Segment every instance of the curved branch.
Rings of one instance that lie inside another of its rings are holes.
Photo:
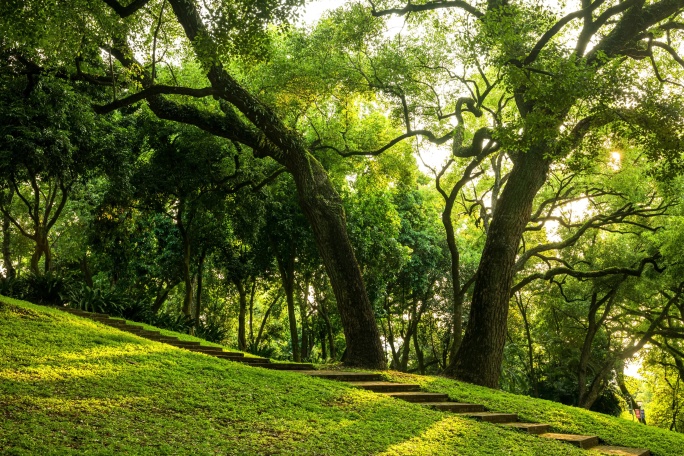
[[[117,0],[104,0],[102,1],[112,8],[121,18],[125,18],[133,14],[143,7],[148,4],[150,0],[135,0],[126,6],[122,6]]]
[[[524,278],[513,287],[511,291],[511,295],[522,289],[527,285],[535,280],[550,280],[559,275],[565,275],[579,279],[603,277],[611,275],[623,275],[639,277],[643,272],[647,264],[653,265],[655,271],[661,273],[665,268],[659,267],[656,261],[661,257],[657,254],[643,259],[636,268],[618,267],[611,267],[599,270],[591,271],[578,271],[571,268],[563,267],[552,268],[544,273],[539,273],[533,274]]]
[[[150,87],[146,88],[139,92],[129,96],[104,105],[94,105],[93,108],[97,114],[105,114],[157,95],[167,94],[184,95],[200,98],[219,94],[217,90],[212,87],[208,87],[200,89],[195,89],[186,87],[182,87],[162,85],[155,85]]]
[[[343,157],[356,156],[376,156],[381,154],[405,139],[418,136],[423,136],[429,141],[434,144],[439,145],[443,144],[451,138],[451,132],[441,137],[438,137],[428,130],[412,130],[393,139],[385,145],[380,148],[373,151],[343,151],[333,146],[327,145],[323,145],[312,147],[313,150],[331,150]]]
[[[556,35],[570,22],[575,19],[581,18],[595,10],[605,2],[605,0],[597,0],[588,7],[569,14],[562,18],[544,33],[526,58],[523,62],[523,65],[528,65],[534,62],[547,43]]]
[[[393,8],[377,11],[373,2],[371,2],[372,7],[371,14],[375,17],[390,15],[395,14],[401,16],[406,15],[410,13],[447,8],[458,8],[463,9],[477,18],[483,17],[484,13],[466,2],[461,0],[453,0],[451,1],[440,0],[430,1],[423,4],[413,4],[409,2],[404,8]]]

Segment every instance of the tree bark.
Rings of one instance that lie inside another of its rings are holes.
[[[200,62],[207,65],[207,75],[216,96],[243,114],[250,124],[246,124],[229,106],[219,119],[211,113],[199,111],[192,106],[179,104],[157,95],[148,98],[151,109],[158,117],[195,125],[209,132],[244,144],[252,149],[257,157],[271,157],[283,165],[294,178],[301,207],[312,228],[317,247],[327,271],[335,294],[347,344],[346,364],[369,368],[385,368],[384,354],[374,313],[347,233],[345,216],[341,200],[322,165],[309,153],[301,137],[287,127],[273,110],[244,88],[227,72],[216,58],[218,47],[204,23],[194,0],[168,0]],[[118,59],[128,65],[133,63],[131,57],[115,50]],[[144,82],[151,85],[152,79],[147,77]]]
[[[444,373],[464,381],[493,388],[498,388],[505,341],[510,294],[515,271],[515,262],[518,249],[525,228],[530,218],[534,197],[545,182],[550,162],[544,155],[546,148],[539,146],[518,157],[499,200],[491,224],[475,280],[470,316],[462,342],[456,356]]]
[[[294,282],[295,256],[296,252],[295,247],[295,243],[291,241],[290,250],[285,258],[281,258],[279,254],[276,257],[280,272],[282,285],[285,292],[288,312],[288,316],[293,360],[296,362],[301,362],[301,355],[296,318],[294,296]]]
[[[239,303],[238,326],[238,350],[247,351],[246,330],[246,323],[245,321],[246,317],[247,299],[247,293],[242,283],[238,278],[233,280],[239,295]]]
[[[203,250],[199,257],[198,265],[197,278],[196,300],[194,309],[195,313],[194,318],[194,324],[196,330],[200,324],[200,319],[202,307],[203,280],[204,261],[206,257],[206,250]]]
[[[16,277],[16,271],[12,263],[11,254],[11,223],[10,219],[7,215],[3,214],[2,231],[3,238],[2,245],[3,266],[5,270],[5,279],[12,279]]]

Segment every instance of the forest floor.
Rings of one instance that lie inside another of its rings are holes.
[[[66,454],[180,454],[264,455],[281,454],[316,455],[441,455],[586,455],[597,454],[493,424],[480,422],[351,387],[343,383],[312,378],[301,374],[257,368],[192,352],[148,340],[53,309],[0,297],[0,455]],[[521,420],[549,423],[555,432],[594,434],[609,443],[650,449],[655,456],[681,455],[684,448],[684,435],[562,405],[473,386],[441,378],[385,372],[387,379],[419,383],[426,391],[445,392],[454,400],[484,404],[489,410],[518,413]]]

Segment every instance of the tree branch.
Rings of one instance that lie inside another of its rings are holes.
[[[433,1],[429,1],[423,4],[412,4],[410,1],[404,8],[393,8],[377,11],[374,4],[371,0],[371,14],[376,17],[395,14],[401,16],[415,12],[419,12],[447,8],[458,8],[463,9],[477,18],[483,17],[484,13],[466,2],[459,0],[445,1],[447,0],[437,0]]]

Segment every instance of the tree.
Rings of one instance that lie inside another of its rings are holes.
[[[31,261],[31,271],[37,275],[41,273],[40,263],[43,259],[43,273],[52,270],[51,232],[60,217],[75,186],[81,184],[87,175],[94,173],[102,162],[101,155],[107,146],[105,142],[109,134],[103,117],[98,123],[89,109],[84,110],[90,103],[89,99],[61,82],[47,78],[41,84],[26,91],[19,91],[20,82],[14,78],[4,81],[0,88],[3,108],[0,112],[1,133],[3,140],[0,149],[0,172],[2,176],[0,207],[5,222],[10,222],[19,234],[31,240],[35,246]],[[24,209],[19,213],[15,212],[12,208],[13,201]],[[9,256],[7,245],[4,251]]]
[[[404,15],[433,31],[424,45],[434,50],[422,53],[421,70],[460,86],[455,92],[470,93],[465,99],[454,95],[448,104],[453,111],[444,110],[439,93],[416,100],[414,77],[395,74],[393,81],[408,82],[391,86],[376,84],[404,107],[406,132],[396,140],[418,137],[439,145],[451,140],[453,157],[480,161],[500,149],[510,161],[510,169],[492,212],[481,260],[475,276],[470,314],[462,343],[446,373],[463,380],[492,387],[498,385],[505,342],[509,300],[517,271],[515,267],[522,238],[532,216],[535,197],[546,181],[552,165],[581,157],[591,139],[609,132],[641,144],[651,160],[662,160],[664,173],[678,167],[681,148],[681,93],[676,85],[667,83],[677,73],[680,60],[672,46],[656,37],[666,36],[677,41],[678,17],[684,8],[684,2],[671,0],[651,2],[625,2],[583,1],[577,10],[566,14],[526,2],[513,4],[503,0],[490,0],[480,8],[468,2],[430,2],[401,5],[391,1],[371,3],[372,16]],[[412,128],[411,115],[423,125],[429,117],[441,132]],[[455,126],[436,121],[456,117]],[[411,109],[424,104],[427,97],[430,109]],[[472,121],[462,115],[467,111],[475,117]],[[481,127],[480,114],[488,123]]]
[[[76,79],[83,78],[112,85],[115,101],[96,109],[102,114],[145,100],[157,117],[197,126],[212,134],[229,139],[250,148],[256,157],[269,157],[284,166],[294,179],[301,208],[312,227],[317,246],[330,277],[345,331],[348,364],[376,368],[384,367],[384,357],[375,319],[345,226],[345,218],[340,198],[322,165],[308,150],[308,146],[295,130],[287,126],[277,112],[238,82],[230,66],[240,54],[248,58],[264,50],[260,45],[245,53],[247,47],[266,40],[265,25],[270,19],[283,22],[299,2],[293,0],[269,4],[251,1],[218,3],[203,16],[193,0],[171,0],[167,2],[136,1],[125,6],[114,0],[106,0],[97,6],[85,2],[65,11],[57,4],[31,3],[21,13],[10,8],[3,10],[3,23],[13,31],[8,33],[6,51],[11,47],[32,51],[29,57],[39,61],[26,64],[27,58],[22,55],[14,57],[31,77],[36,77],[52,65],[76,61],[75,65],[58,68]],[[172,49],[180,28],[194,51],[194,59],[205,75],[204,82],[188,81],[188,86],[179,86],[171,74],[168,80],[157,81],[157,68],[163,66],[157,50],[163,44]],[[64,27],[64,20],[73,25],[77,37],[62,48],[61,59],[39,58],[53,51],[44,39],[46,34],[33,29],[22,32],[18,30],[32,23],[28,18],[35,14],[45,19],[42,23],[53,28],[47,34]],[[149,36],[149,45],[144,50],[150,64],[146,66],[134,60],[135,52],[126,45],[135,34]],[[100,47],[121,65],[115,72],[109,71],[95,57]],[[84,62],[76,51],[83,41],[85,35],[92,60]],[[178,95],[193,98],[214,97],[216,101],[205,104],[179,101]],[[149,24],[144,10],[153,12],[155,20]],[[82,28],[85,23],[94,24],[95,30]],[[85,71],[90,69],[100,75],[91,77]],[[121,85],[128,78],[137,84]],[[92,19],[84,22],[78,15],[84,15]]]

